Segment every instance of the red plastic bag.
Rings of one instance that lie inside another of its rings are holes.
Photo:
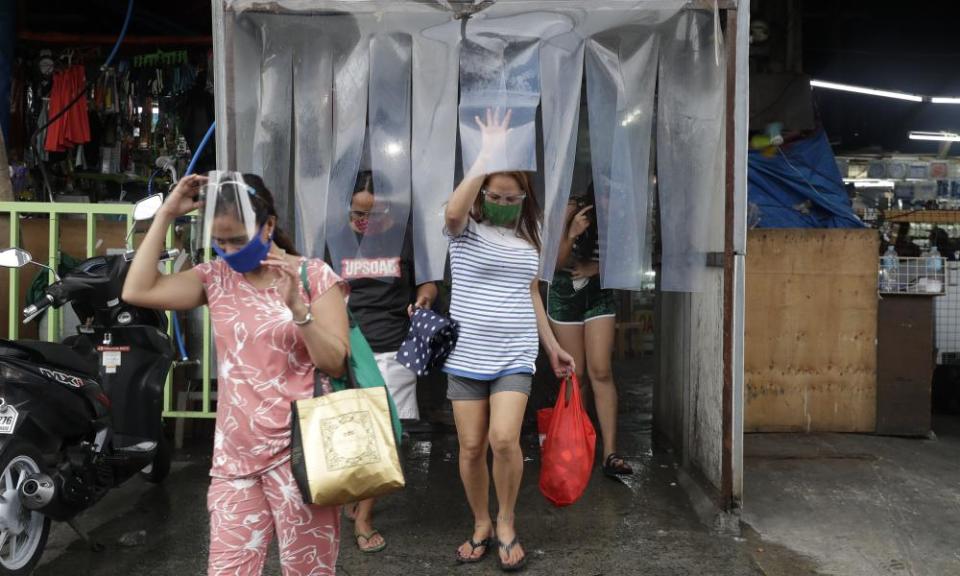
[[[545,408],[537,411],[537,419],[539,442],[540,449],[542,451],[545,439],[551,422],[554,409],[552,408]]]
[[[596,432],[581,402],[579,381],[575,375],[563,380],[555,407],[538,410],[538,429],[546,425],[546,435],[542,447],[542,457],[539,486],[542,493],[554,505],[559,507],[571,505],[580,498],[589,482],[594,462],[596,443]],[[566,401],[568,383],[572,385],[570,400]]]

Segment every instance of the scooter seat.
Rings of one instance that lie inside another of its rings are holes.
[[[92,377],[97,377],[99,373],[97,355],[88,344],[84,346],[81,340],[74,341],[73,346],[59,343],[20,340],[15,342],[15,345],[29,350],[39,355],[43,362],[51,366]],[[85,347],[90,349],[88,354],[81,354]]]

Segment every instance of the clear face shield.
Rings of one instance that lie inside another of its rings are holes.
[[[264,240],[262,226],[258,224],[254,207],[256,189],[245,182],[240,172],[215,171],[208,174],[208,183],[202,187],[201,194],[204,204],[202,209],[200,226],[203,232],[203,247],[213,251],[236,271],[245,273],[256,269],[269,251],[271,243],[269,238]]]

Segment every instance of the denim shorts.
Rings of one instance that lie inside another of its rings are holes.
[[[479,380],[448,374],[448,383],[447,398],[452,401],[469,400],[485,400],[495,393],[510,391],[520,392],[529,396],[532,388],[532,374],[513,374],[502,376],[493,380]]]

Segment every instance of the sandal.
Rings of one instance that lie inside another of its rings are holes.
[[[491,544],[491,537],[487,537],[479,542],[473,541],[472,536],[467,543],[471,548],[469,556],[462,556],[459,547],[456,552],[457,562],[460,564],[470,564],[480,562],[486,555]],[[473,556],[477,548],[481,547],[485,548],[478,558]]]
[[[516,572],[521,570],[525,567],[527,558],[525,553],[524,556],[519,560],[512,564],[508,564],[503,561],[502,557],[498,557],[500,569],[504,572]],[[519,543],[519,539],[515,536],[513,540],[508,544],[499,543],[499,549],[509,556],[511,552]]]
[[[603,473],[610,477],[615,477],[623,475],[629,475],[633,474],[633,469],[626,462],[624,458],[616,453],[612,453],[604,460],[603,467]]]
[[[367,533],[363,534],[358,532],[354,534],[358,548],[361,552],[370,554],[379,552],[386,548],[387,543],[384,539],[380,545],[366,548],[361,544],[361,539],[367,543],[375,536],[379,534],[378,530],[374,529]]]

